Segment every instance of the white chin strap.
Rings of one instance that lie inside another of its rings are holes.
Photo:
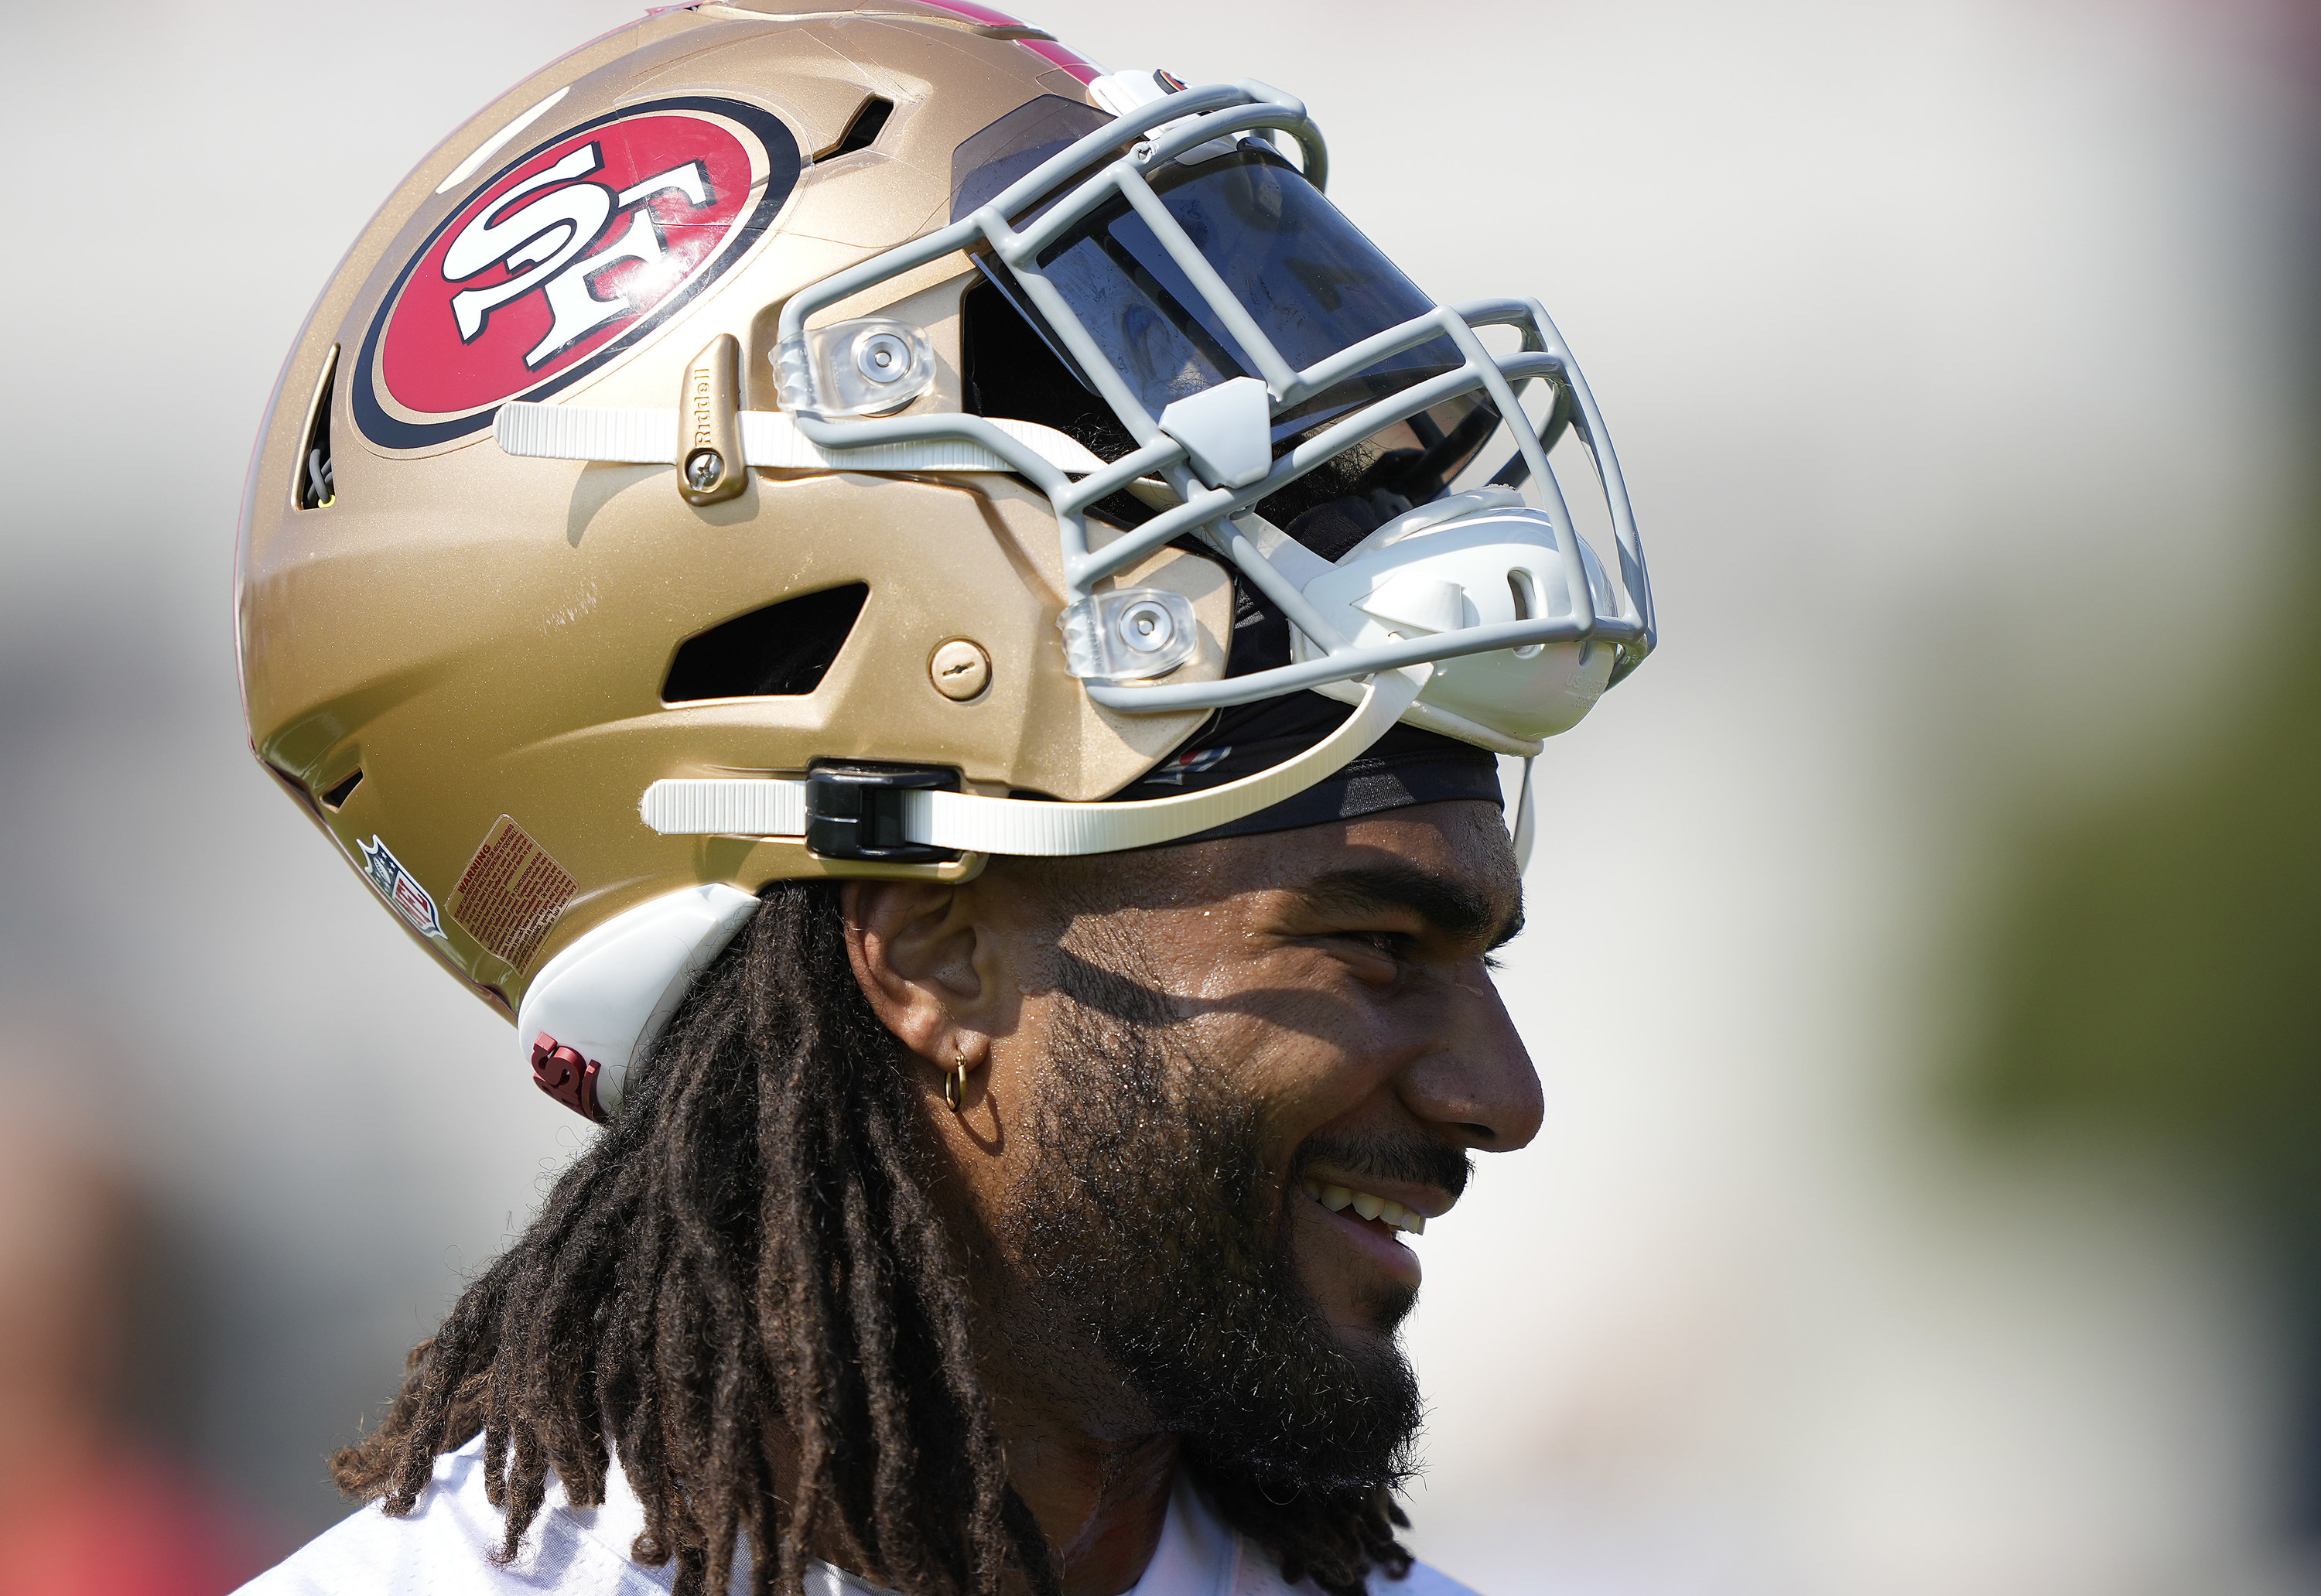
[[[1074,803],[1006,799],[941,790],[901,793],[904,840],[963,853],[1042,856],[1083,855],[1160,845],[1243,818],[1324,780],[1367,750],[1415,701],[1432,671],[1430,664],[1379,672],[1370,679],[1353,715],[1319,743],[1258,774],[1203,791],[1143,801]],[[779,778],[661,780],[647,789],[640,810],[647,825],[662,834],[736,834],[763,837],[804,836],[806,827],[806,782]]]
[[[669,466],[678,462],[679,413],[673,409],[611,408],[511,401],[499,407],[493,433],[499,448],[512,456]],[[776,411],[736,412],[743,459],[750,468],[805,470],[1012,472],[1019,469],[970,441],[950,439],[877,444],[857,449],[825,449],[806,438],[789,415]],[[1079,442],[1051,427],[1017,420],[992,419],[990,424],[1069,474],[1084,475],[1101,470],[1105,463]]]

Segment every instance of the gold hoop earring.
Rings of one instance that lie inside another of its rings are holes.
[[[956,1115],[962,1111],[966,1082],[969,1068],[962,1053],[956,1054],[955,1067],[945,1077],[945,1096],[948,1108]]]

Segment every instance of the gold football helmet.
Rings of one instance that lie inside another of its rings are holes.
[[[810,876],[969,875],[989,853],[1079,853],[1152,845],[1242,821],[1331,777],[1398,723],[1527,760],[1652,648],[1651,593],[1616,465],[1584,382],[1547,316],[1529,300],[1444,307],[1422,294],[1324,199],[1325,146],[1298,101],[1256,82],[1190,88],[1160,71],[1106,73],[1035,29],[961,1],[719,0],[659,12],[570,54],[504,96],[423,160],[360,237],[298,338],[269,413],[246,497],[238,580],[242,684],[253,750],[436,957],[510,1018],[544,1089],[593,1117],[616,1108],[623,1078],[769,880]],[[1311,690],[1354,706],[1264,768],[1198,780],[1224,752],[1182,749],[1223,710]],[[1566,436],[1592,461],[1616,579],[1576,527],[1546,456]],[[1299,494],[1361,509],[1329,539],[1301,531]],[[1288,634],[1270,659],[1236,645],[1261,612]],[[1175,756],[1157,795],[1120,797]]]

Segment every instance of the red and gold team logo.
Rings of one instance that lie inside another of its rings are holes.
[[[358,359],[350,398],[359,425],[378,444],[409,449],[448,442],[488,428],[501,402],[544,397],[586,375],[633,344],[731,266],[766,229],[796,184],[801,164],[795,139],[775,116],[731,100],[686,97],[637,105],[560,134],[502,168],[444,220],[405,268],[373,320]]]

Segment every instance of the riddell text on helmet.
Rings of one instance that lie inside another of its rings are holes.
[[[718,278],[765,232],[796,183],[801,163],[793,135],[767,112],[735,101],[688,96],[632,106],[537,145],[477,185],[439,223],[404,267],[369,329],[357,361],[350,401],[362,433],[386,448],[422,448],[487,429],[501,402],[544,397],[600,368]]]

